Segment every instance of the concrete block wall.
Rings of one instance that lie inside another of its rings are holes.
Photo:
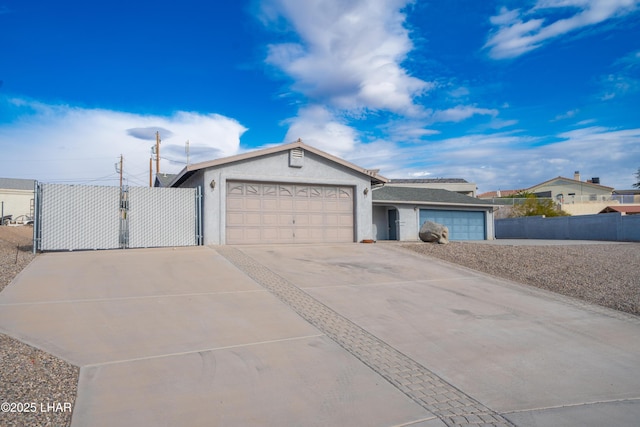
[[[547,218],[541,217],[528,217],[499,219],[495,219],[496,239],[540,239],[563,240],[591,240],[614,241],[640,241],[640,215],[622,215],[618,213]]]

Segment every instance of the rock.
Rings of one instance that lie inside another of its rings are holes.
[[[449,231],[447,227],[441,224],[430,221],[426,221],[422,226],[419,232],[419,236],[422,241],[427,242],[436,242],[441,244],[445,244],[449,243],[448,238]]]

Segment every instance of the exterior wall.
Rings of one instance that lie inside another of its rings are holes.
[[[496,237],[500,239],[544,239],[567,240],[592,240],[615,241],[640,241],[640,215],[622,215],[618,213],[587,215],[580,216],[547,218],[541,217],[529,217],[502,219],[496,221]]]
[[[597,214],[608,206],[617,205],[617,202],[609,201],[604,201],[606,202],[565,203],[561,205],[561,209],[571,215],[588,215]]]
[[[303,167],[298,168],[289,166],[289,150],[282,152],[213,167],[197,172],[180,187],[189,187],[202,185],[204,202],[203,211],[204,245],[226,244],[226,184],[228,180],[335,185],[350,186],[354,188],[354,217],[355,241],[372,238],[372,221],[371,178],[305,150]],[[216,183],[214,188],[209,184],[213,181]],[[368,194],[364,194],[364,189],[369,189]]]
[[[485,216],[486,240],[493,240],[495,237],[494,219],[492,211],[469,207],[434,205],[397,204],[391,205],[375,205],[373,209],[374,216],[373,220],[378,229],[377,234],[377,240],[383,240],[388,239],[387,224],[387,210],[395,207],[398,211],[398,240],[403,241],[419,241],[420,217],[420,209],[441,209],[445,210],[474,211],[482,210],[486,213]],[[381,224],[385,227],[381,230]]]
[[[34,198],[34,191],[24,190],[4,189],[0,189],[0,201],[4,203],[4,215],[13,215],[14,219],[21,215],[32,215],[31,206],[32,201]]]

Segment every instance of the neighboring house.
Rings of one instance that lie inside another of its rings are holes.
[[[531,187],[525,191],[533,193],[540,197],[547,197],[552,198],[563,204],[571,203],[592,202],[610,200],[614,188],[605,186],[599,184],[599,179],[595,178],[589,181],[581,181],[579,172],[575,172],[573,179],[567,178],[560,176]]]
[[[385,185],[389,187],[391,186],[396,187],[423,188],[442,189],[455,192],[472,197],[476,196],[477,187],[475,183],[470,183],[462,178],[436,178],[434,179],[392,179]]]
[[[4,216],[11,215],[14,220],[18,217],[23,215],[33,217],[34,201],[34,189],[35,181],[28,179],[0,178],[0,210],[2,210]]]
[[[202,217],[204,245],[231,244],[354,242],[372,238],[372,186],[384,184],[389,180],[379,175],[376,171],[365,169],[298,141],[292,143],[186,166],[171,182],[171,187],[203,187]]]
[[[467,196],[451,191],[441,189],[396,187],[386,185],[373,190],[373,219],[375,231],[374,240],[390,240],[413,241],[419,240],[418,234],[421,226],[425,221],[429,220],[443,224],[448,227],[450,240],[494,240],[494,218],[493,214],[496,206],[483,200]]]
[[[172,174],[160,173],[161,174],[156,174],[156,176],[154,182],[154,187],[169,187],[171,183],[174,179],[176,176],[176,174]]]
[[[518,193],[524,193],[533,194],[540,198],[549,198],[555,201],[562,210],[572,215],[577,215],[596,214],[609,205],[616,202],[613,195],[614,189],[600,184],[599,178],[593,178],[583,182],[580,177],[580,173],[576,171],[573,179],[560,176],[522,190],[505,190],[494,192],[483,193],[477,197],[484,199],[489,199],[512,196]]]
[[[640,205],[616,205],[612,206],[608,206],[598,213],[620,213],[623,215],[631,215],[640,214]]]

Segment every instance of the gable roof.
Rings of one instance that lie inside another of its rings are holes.
[[[617,206],[608,206],[598,213],[610,213],[617,212],[627,214],[640,214],[640,205],[621,205]]]
[[[580,184],[584,186],[592,187],[608,191],[613,191],[614,188],[592,183],[590,182],[577,180],[572,178],[568,178],[559,176],[528,188],[527,191],[531,191],[536,188],[552,183],[554,181],[561,180],[566,181],[570,183]]]
[[[161,174],[156,174],[156,180],[154,184],[156,184],[153,186],[165,187],[169,187],[171,183],[177,175],[178,174],[173,174],[159,173]]]
[[[472,205],[480,207],[489,207],[493,208],[495,205],[479,199],[461,194],[456,192],[442,189],[407,187],[394,187],[382,186],[384,187],[374,188],[372,192],[372,200],[375,202],[425,204],[456,205],[459,206],[468,205]]]
[[[5,178],[0,178],[0,189],[24,190],[28,190],[33,191],[35,184],[35,180],[29,179]]]
[[[378,170],[367,170],[356,165],[311,146],[305,144],[299,139],[295,142],[276,146],[244,153],[224,158],[188,165],[175,177],[169,186],[176,186],[182,183],[197,171],[208,168],[256,158],[263,156],[282,152],[297,148],[313,153],[328,160],[332,161],[362,174],[369,176],[372,184],[382,184],[388,182],[388,179],[378,174]]]

